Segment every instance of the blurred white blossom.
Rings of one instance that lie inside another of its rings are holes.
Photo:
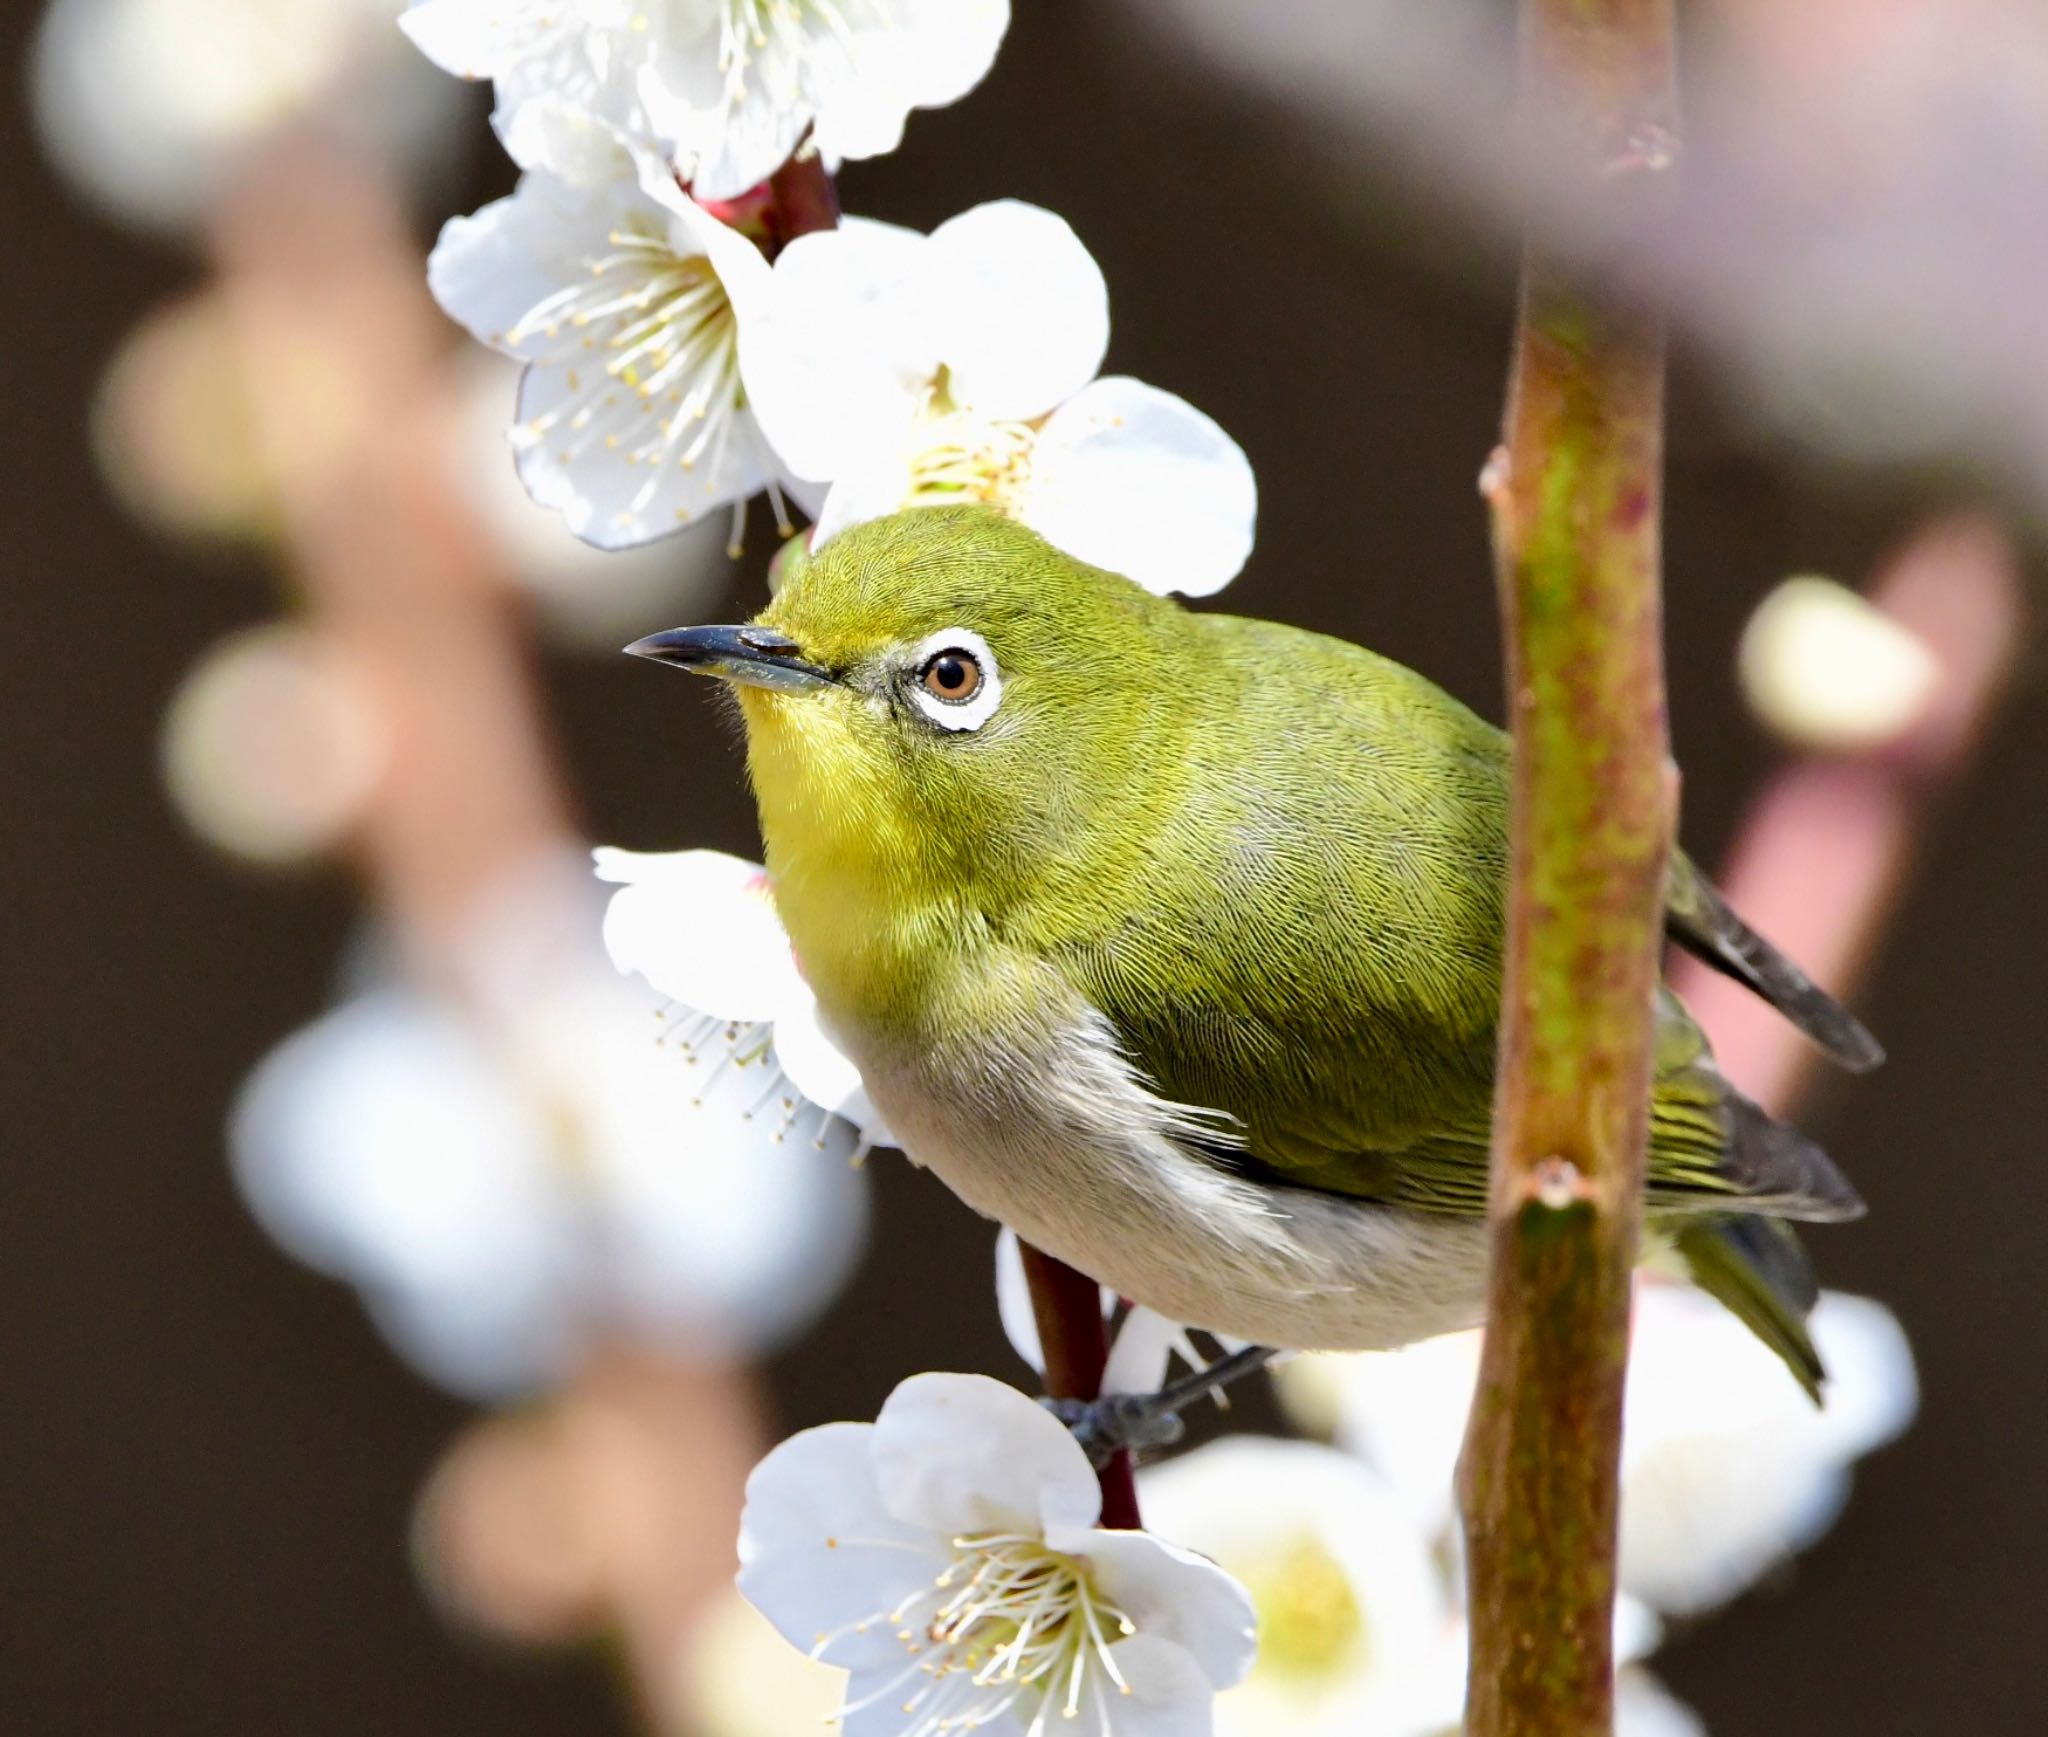
[[[483,341],[526,364],[511,438],[522,479],[536,500],[561,512],[573,533],[602,548],[628,547],[674,532],[715,508],[732,508],[735,540],[745,500],[778,480],[775,462],[759,435],[739,380],[739,333],[770,269],[754,244],[680,192],[664,169],[601,133],[591,143],[609,173],[584,181],[545,167],[527,170],[513,194],[446,226],[429,263],[429,282],[444,308]]]
[[[1772,1353],[1713,1299],[1685,1284],[1639,1281],[1625,1406],[1621,1474],[1620,1586],[1660,1611],[1686,1615],[1721,1604],[1826,1530],[1847,1498],[1852,1461],[1903,1431],[1916,1408],[1917,1390],[1910,1351],[1895,1319],[1877,1302],[1825,1293],[1810,1323],[1829,1375],[1824,1408],[1814,1408]],[[1307,1427],[1325,1429],[1379,1470],[1442,1532],[1452,1529],[1454,1469],[1477,1371],[1479,1335],[1450,1334],[1393,1352],[1303,1356],[1277,1375],[1282,1398]]]
[[[553,1383],[590,1347],[612,1337],[712,1354],[761,1351],[803,1327],[839,1290],[865,1230],[866,1186],[850,1164],[860,1142],[852,1126],[796,1099],[766,1045],[720,1030],[700,1036],[694,1063],[659,1042],[653,1002],[594,961],[561,977],[508,1020],[486,1022],[422,992],[386,987],[359,995],[284,1042],[253,1074],[234,1113],[231,1139],[237,1176],[254,1211],[276,1238],[309,1265],[355,1284],[385,1335],[423,1372],[462,1394],[490,1398]]]
[[[160,749],[166,786],[181,815],[202,839],[231,855],[270,865],[300,862],[337,844],[357,821],[390,760],[389,733],[345,658],[327,636],[301,624],[271,623],[238,632],[210,649],[186,676],[166,712]]]
[[[1464,1664],[1456,1630],[1457,1609],[1432,1536],[1410,1504],[1360,1460],[1318,1444],[1241,1437],[1219,1441],[1141,1473],[1138,1497],[1148,1527],[1211,1558],[1244,1585],[1258,1614],[1259,1652],[1250,1674],[1217,1701],[1217,1737],[1261,1737],[1369,1732],[1375,1737],[1425,1737],[1462,1706]]]
[[[1637,1665],[1617,1671],[1614,1693],[1614,1737],[1706,1737],[1706,1726],[1694,1711],[1671,1694],[1649,1671]]]
[[[650,854],[605,847],[594,853],[598,879],[617,885],[605,914],[602,936],[615,967],[644,979],[665,1002],[676,1046],[692,1060],[706,1043],[714,1053],[773,1047],[778,1064],[802,1099],[852,1123],[861,1133],[861,1148],[894,1143],[866,1093],[858,1070],[820,1025],[818,1008],[777,914],[765,868],[710,849]]]
[[[1221,1440],[1140,1474],[1138,1498],[1148,1527],[1212,1558],[1246,1587],[1258,1615],[1259,1655],[1244,1683],[1218,1697],[1217,1737],[1325,1737],[1368,1731],[1375,1737],[1436,1737],[1462,1723],[1468,1642],[1456,1540],[1444,1535],[1433,1514],[1356,1457],[1319,1444],[1248,1436]],[[1625,1597],[1617,1604],[1614,1644],[1634,1701],[1668,1703],[1638,1666],[1661,1637],[1657,1621],[1643,1606]],[[1657,1726],[1622,1724],[1622,1737],[1650,1737]]]
[[[790,1647],[769,1621],[732,1586],[727,1584],[692,1622],[683,1643],[677,1698],[689,1730],[705,1737],[791,1737],[798,1733],[820,1733],[834,1721],[846,1698],[847,1673]]]
[[[1096,378],[1110,335],[1106,288],[1098,266],[1063,219],[1030,204],[997,200],[951,219],[929,235],[859,220],[797,239],[782,251],[739,339],[749,399],[770,442],[794,475],[829,487],[814,538],[820,544],[845,527],[910,506],[986,501],[1080,558],[1132,577],[1152,590],[1210,594],[1238,573],[1252,546],[1256,487],[1246,456],[1214,422],[1178,398],[1130,378]]]
[[[1939,683],[1941,668],[1929,644],[1865,597],[1827,578],[1805,574],[1784,580],[1758,606],[1742,634],[1738,666],[1745,695],[1761,719],[1795,745],[1823,752],[1869,751],[1895,740],[1925,713]]]
[[[321,125],[361,138],[425,171],[438,170],[461,152],[451,141],[464,113],[453,89],[417,63],[391,28],[400,0],[51,0],[35,41],[30,67],[36,124],[50,155],[67,177],[124,221],[152,230],[190,227],[236,157],[275,130],[316,115]]]
[[[1018,1391],[978,1375],[923,1374],[898,1385],[873,1425],[839,1423],[804,1431],[772,1451],[750,1478],[742,1526],[740,1588],[793,1644],[851,1673],[841,1723],[848,1737],[921,1737],[973,1726],[1012,1736],[1052,1725],[1077,1737],[1205,1737],[1215,1692],[1238,1681],[1253,1661],[1253,1613],[1243,1589],[1215,1564],[1149,1533],[1099,1529],[1100,1486],[1066,1428]]]

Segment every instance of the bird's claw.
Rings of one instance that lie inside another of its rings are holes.
[[[1244,1346],[1175,1383],[1151,1394],[1109,1394],[1093,1400],[1051,1397],[1041,1402],[1069,1429],[1098,1471],[1120,1450],[1147,1451],[1176,1445],[1186,1431],[1181,1410],[1205,1395],[1222,1403],[1221,1389],[1271,1362],[1277,1354],[1270,1347]]]
[[[1173,1400],[1166,1394],[1111,1394],[1092,1400],[1048,1398],[1041,1402],[1072,1433],[1093,1466],[1099,1471],[1120,1451],[1147,1452],[1176,1445],[1185,1434],[1185,1425]]]

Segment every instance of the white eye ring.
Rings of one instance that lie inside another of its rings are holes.
[[[912,676],[908,691],[922,713],[941,728],[955,732],[978,730],[993,714],[1002,700],[1003,682],[994,656],[985,639],[970,630],[956,627],[933,634],[916,647],[907,663]],[[950,652],[974,663],[980,682],[963,700],[949,700],[927,688],[922,676],[935,659]]]

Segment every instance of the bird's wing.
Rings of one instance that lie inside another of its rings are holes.
[[[1355,647],[1267,624],[1229,623],[1200,671],[1210,709],[1179,746],[1184,804],[1156,842],[1145,897],[1069,951],[1067,963],[1141,1069],[1172,1100],[1211,1107],[1234,1120],[1242,1146],[1218,1159],[1296,1186],[1459,1213],[1484,1211],[1506,884],[1507,786],[1502,736],[1421,676]],[[1817,1149],[1728,1090],[1697,1028],[1667,993],[1660,1010],[1649,1195],[1653,1209],[1756,1207],[1806,1216],[1843,1216],[1855,1197]]]
[[[1772,1119],[1728,1085],[1713,1065],[1701,1032],[1667,991],[1659,1002],[1645,1202],[1657,1214],[1767,1213],[1809,1221],[1835,1221],[1860,1215],[1862,1200],[1829,1157],[1797,1129]],[[1477,1216],[1486,1210],[1491,1119],[1466,1111],[1407,1129],[1365,1129],[1341,1110],[1324,1104],[1311,1119],[1277,1115],[1244,1130],[1241,1150],[1220,1139],[1209,1148],[1218,1164],[1280,1184],[1434,1211]]]

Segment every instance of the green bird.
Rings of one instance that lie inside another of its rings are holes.
[[[657,633],[629,650],[727,681],[739,699],[774,897],[825,1019],[902,1147],[975,1209],[1118,1292],[1173,1319],[1269,1348],[1382,1349],[1477,1323],[1483,1311],[1487,1175],[1507,878],[1508,740],[1419,674],[1354,645],[1279,624],[1195,612],[1062,554],[1025,527],[975,506],[920,509],[846,531],[798,567],[754,624]],[[1863,1210],[1852,1187],[1817,1146],[1734,1091],[1679,1001],[1659,990],[1645,1249],[1673,1253],[1817,1394],[1823,1371],[1804,1322],[1816,1292],[1788,1220],[1841,1221]],[[1673,940],[1757,991],[1848,1068],[1882,1059],[1870,1034],[1733,913],[1694,866],[1673,855],[1666,920]]]

